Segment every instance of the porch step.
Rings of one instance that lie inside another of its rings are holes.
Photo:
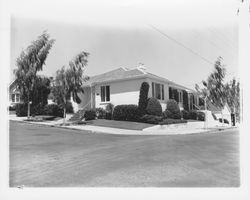
[[[84,117],[85,110],[79,110],[67,121],[72,121],[70,122],[82,120]]]

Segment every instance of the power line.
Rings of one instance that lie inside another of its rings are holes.
[[[194,51],[190,48],[186,46],[180,42],[168,35],[152,25],[149,25],[149,26],[158,32],[165,36],[170,40],[176,43],[192,53],[193,54],[199,57],[203,60],[209,64],[214,65],[214,63],[210,61],[201,55]]]

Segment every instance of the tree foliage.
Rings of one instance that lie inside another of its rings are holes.
[[[28,118],[29,116],[29,108],[30,110],[29,102],[31,101],[32,93],[34,90],[34,88],[37,72],[42,70],[45,63],[45,61],[53,44],[55,40],[50,38],[49,34],[47,32],[43,32],[37,39],[38,40],[33,41],[26,49],[22,51],[16,62],[18,68],[14,71],[17,82],[17,86],[20,91],[21,95],[21,97],[25,103],[28,103]]]
[[[36,105],[40,104],[44,106],[45,105],[48,103],[48,97],[50,93],[50,79],[46,77],[37,76],[35,79],[34,84],[33,90],[31,94],[32,105]]]
[[[69,85],[69,89],[73,97],[73,99],[77,104],[81,103],[81,101],[77,94],[77,93],[81,92],[84,93],[82,86],[85,81],[89,79],[89,77],[85,75],[84,74],[88,62],[87,58],[88,60],[89,53],[85,52],[81,52],[73,59],[69,62],[69,70],[68,68],[67,73],[68,75],[70,80]]]

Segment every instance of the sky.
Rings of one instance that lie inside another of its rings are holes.
[[[148,71],[190,88],[194,88],[195,83],[199,83],[207,78],[214,68],[213,64],[220,55],[227,71],[226,81],[238,76],[238,31],[237,0],[224,0],[154,1],[143,1],[139,0],[115,1],[111,0],[104,3],[94,1],[82,3],[73,0],[69,2],[64,1],[59,5],[53,4],[49,6],[32,4],[32,10],[26,9],[26,13],[16,7],[11,16],[11,63],[10,72],[11,80],[15,79],[12,70],[16,67],[16,60],[20,53],[24,49],[45,30],[56,40],[47,58],[42,74],[49,76],[55,76],[55,72],[63,66],[67,66],[69,61],[81,51],[86,51],[90,53],[86,74],[90,76],[106,72],[120,67],[135,68],[139,63],[143,63]]]

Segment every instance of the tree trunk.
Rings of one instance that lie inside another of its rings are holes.
[[[28,96],[28,104],[27,117],[28,121],[30,118],[30,106],[29,93]]]
[[[66,118],[66,107],[64,107],[64,118],[63,123],[65,126]]]

